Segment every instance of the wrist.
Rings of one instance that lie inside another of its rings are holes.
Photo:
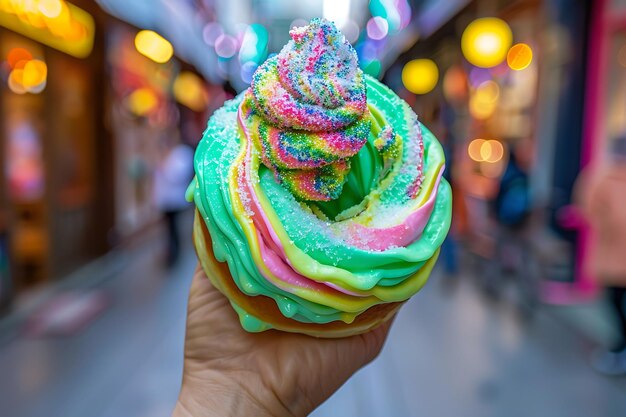
[[[193,379],[189,377],[184,377],[183,382],[173,417],[235,417],[244,416],[273,417],[279,416],[292,417],[292,413],[282,405],[279,399],[251,378],[245,383],[221,376],[214,378]]]

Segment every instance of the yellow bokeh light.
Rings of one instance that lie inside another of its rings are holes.
[[[66,31],[62,34],[63,38],[69,41],[80,39],[84,36],[84,28],[82,25],[76,24],[75,23],[67,26]]]
[[[188,71],[180,73],[173,83],[173,90],[174,96],[178,102],[197,112],[202,111],[207,107],[208,97],[202,81],[197,75]]]
[[[486,141],[483,139],[476,139],[472,141],[471,141],[469,145],[468,146],[468,154],[471,159],[477,162],[478,162],[482,161],[481,150],[483,145]]]
[[[165,63],[169,61],[173,55],[174,51],[171,43],[154,31],[148,30],[143,30],[138,32],[135,38],[135,44],[136,48],[141,54],[158,63]]]
[[[151,89],[147,88],[139,88],[131,93],[127,98],[127,102],[128,106],[132,113],[139,116],[143,116],[149,113],[154,109],[155,109],[158,103],[158,99],[155,93]]]
[[[519,71],[524,69],[528,67],[531,63],[533,58],[533,54],[532,50],[530,46],[524,43],[519,43],[512,46],[509,51],[507,55],[507,63],[510,68],[514,70]]]
[[[462,51],[466,59],[473,65],[484,68],[490,68],[496,66],[505,60],[508,51],[512,43],[512,33],[510,28],[507,23],[497,18],[490,17],[477,19],[470,23],[464,31],[462,36],[461,43]]]
[[[33,94],[37,94],[42,92],[45,88],[47,84],[48,83],[44,82],[40,84],[29,89],[28,92]]]
[[[496,110],[500,93],[500,89],[497,83],[491,79],[480,84],[476,90],[471,95],[469,103],[469,109],[471,116],[478,120],[485,120],[492,116]]]
[[[48,20],[47,25],[50,32],[62,38],[65,37],[72,23],[72,17],[69,9],[65,3],[61,3],[61,7],[57,16]]]
[[[496,110],[497,106],[497,101],[485,101],[481,100],[479,95],[474,94],[470,97],[469,106],[469,111],[472,117],[478,120],[485,120],[491,117]]]
[[[33,1],[25,2],[23,6],[22,14],[23,12],[23,20],[33,26],[37,28],[45,28],[46,26],[44,19],[42,15],[38,9],[37,3]]]
[[[42,61],[38,59],[29,59],[33,57],[28,51],[15,48],[9,52],[8,60],[12,69],[7,80],[8,86],[11,91],[18,94],[23,94],[28,93],[37,94],[43,91],[46,87],[47,75],[47,65]]]
[[[42,15],[48,18],[53,19],[59,16],[63,9],[63,5],[61,0],[39,0],[38,8]]]
[[[31,60],[26,63],[23,70],[22,83],[25,88],[29,91],[32,89],[36,89],[41,84],[46,82],[47,76],[47,66],[43,61],[39,60]]]
[[[480,101],[487,102],[494,102],[498,100],[500,93],[500,87],[496,82],[492,80],[488,80],[480,84],[476,89],[475,94]]]
[[[434,61],[427,59],[415,59],[407,63],[402,70],[402,82],[407,90],[415,94],[425,94],[433,90],[438,82],[439,74],[438,68]]]

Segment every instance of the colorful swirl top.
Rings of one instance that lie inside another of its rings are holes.
[[[193,199],[211,235],[216,259],[228,263],[234,282],[246,295],[271,297],[285,316],[301,322],[326,323],[337,320],[349,323],[370,307],[381,303],[405,301],[425,284],[450,225],[451,209],[451,189],[442,176],[444,159],[441,147],[433,135],[421,124],[409,106],[386,87],[353,67],[355,52],[331,23],[315,19],[309,26],[292,31],[292,40],[277,57],[260,67],[250,88],[215,113],[196,152],[195,163],[196,177],[188,190],[188,198]],[[234,305],[245,329],[260,332],[270,326]],[[310,108],[310,118],[304,118],[299,110]],[[361,107],[362,98],[359,91],[366,93],[365,107]],[[347,134],[357,124],[359,134]],[[332,188],[333,180],[342,186]]]
[[[350,164],[348,158],[352,157],[363,147],[369,134],[370,124],[366,98],[366,87],[363,74],[359,68],[356,52],[332,23],[319,19],[313,19],[310,25],[290,31],[292,39],[277,56],[267,60],[254,74],[251,87],[244,98],[246,110],[244,116],[254,134],[255,145],[262,150],[262,162],[273,170],[278,180],[286,185],[294,195],[303,200],[326,201],[336,199],[341,192]]]

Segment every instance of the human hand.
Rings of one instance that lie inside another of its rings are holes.
[[[200,266],[195,271],[189,297],[182,387],[173,417],[190,416],[219,416],[223,417],[258,416],[305,416],[333,394],[352,374],[375,358],[381,350],[389,330],[391,320],[368,333],[341,339],[319,339],[308,336],[271,330],[261,333],[248,333],[242,329],[237,316],[226,297],[213,287]]]

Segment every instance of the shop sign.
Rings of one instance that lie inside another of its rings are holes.
[[[33,0],[29,1],[11,0],[0,0],[0,25],[43,44],[78,58],[85,58],[90,54],[93,48],[95,25],[93,17],[83,9],[63,0]]]

